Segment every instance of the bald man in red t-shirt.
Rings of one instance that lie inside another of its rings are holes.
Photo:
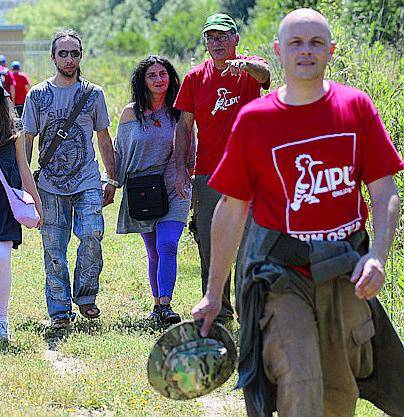
[[[246,260],[253,255],[256,262],[243,266],[248,282],[243,281],[240,341],[239,385],[245,389],[248,416],[270,416],[265,410],[265,398],[277,407],[279,417],[353,417],[359,392],[356,381],[371,376],[377,361],[373,360],[371,339],[375,334],[375,326],[368,302],[381,291],[385,278],[385,265],[397,225],[399,210],[399,198],[393,175],[404,168],[404,162],[394,147],[370,98],[361,91],[324,79],[325,69],[335,49],[327,20],[321,14],[310,9],[299,9],[287,15],[280,25],[275,51],[284,68],[286,84],[271,94],[248,103],[237,116],[223,157],[208,184],[223,195],[212,219],[212,256],[206,295],[193,309],[194,319],[203,321],[201,336],[206,337],[215,317],[220,311],[224,285],[243,232],[243,227],[251,202],[255,227],[249,238]],[[374,237],[371,247],[367,248],[364,229],[368,211],[361,192],[362,183],[366,185],[371,200]],[[328,253],[320,271],[312,268],[315,247]],[[357,257],[352,264],[345,257],[344,271],[340,273],[342,260],[334,254],[337,248]],[[276,398],[273,391],[261,392],[266,380],[276,386]],[[389,392],[388,387],[378,386],[376,396]],[[323,281],[313,279],[325,271],[329,276]],[[357,248],[351,239],[355,237],[362,240]],[[377,405],[384,405],[388,397],[384,397]],[[403,367],[398,355],[397,368]],[[253,251],[259,247],[259,256]]]

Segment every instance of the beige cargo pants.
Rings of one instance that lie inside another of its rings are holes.
[[[274,294],[270,292],[267,296],[264,315],[260,322],[263,339],[263,359],[266,375],[272,383],[277,384],[277,408],[279,417],[354,417],[355,405],[359,394],[355,378],[369,376],[373,368],[373,360],[371,338],[375,333],[370,309],[366,301],[360,300],[354,295],[354,287],[347,279],[339,277],[310,289],[311,297],[310,303],[295,293]]]

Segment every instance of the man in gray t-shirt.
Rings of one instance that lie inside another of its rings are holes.
[[[59,144],[48,163],[41,168],[38,182],[38,186],[44,209],[44,225],[40,228],[43,242],[46,277],[46,296],[48,311],[54,328],[67,326],[74,317],[72,310],[72,300],[79,306],[80,313],[87,318],[97,318],[101,313],[95,303],[99,285],[99,277],[102,267],[101,242],[104,230],[102,207],[112,203],[116,187],[114,153],[111,139],[108,130],[110,123],[102,87],[95,85],[83,108],[68,131],[65,139]],[[77,33],[69,30],[55,34],[52,44],[51,56],[56,68],[56,75],[33,87],[27,95],[22,119],[24,127],[28,160],[31,161],[34,136],[39,135],[39,154],[42,159],[53,140],[57,131],[62,128],[73,109],[84,94],[88,82],[80,77],[80,63],[82,56],[82,43]],[[73,224],[73,233],[80,239],[74,275],[73,294],[72,298],[66,254]],[[93,143],[93,131],[96,131],[100,153],[109,178],[104,191],[102,190],[98,163],[96,159]]]

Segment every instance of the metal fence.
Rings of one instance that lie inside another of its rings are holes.
[[[9,65],[12,59],[18,59],[22,61],[23,71],[25,72],[35,81],[48,77],[53,72],[53,65],[49,56],[50,52],[51,42],[47,40],[41,40],[37,41],[0,41],[0,53],[6,55]]]

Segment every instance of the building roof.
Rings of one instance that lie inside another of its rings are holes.
[[[21,24],[17,24],[15,25],[0,25],[0,31],[18,30],[24,30],[25,26]]]

